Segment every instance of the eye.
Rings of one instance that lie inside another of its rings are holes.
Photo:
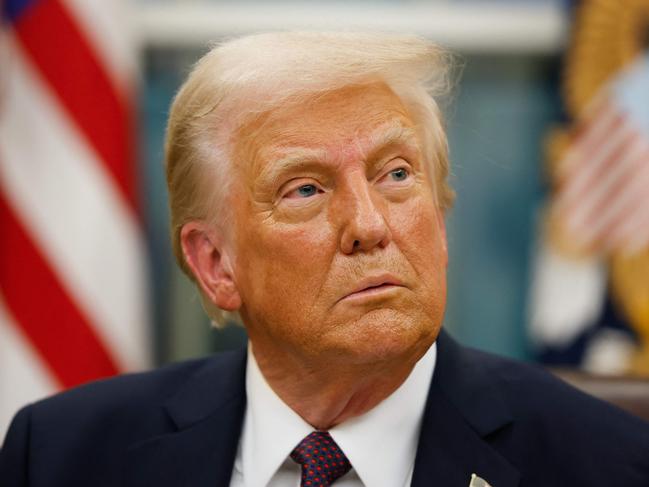
[[[311,184],[302,185],[286,194],[285,197],[290,198],[308,198],[318,193],[318,189],[315,185]]]
[[[389,174],[393,181],[402,181],[408,178],[409,174],[407,170],[404,168],[397,168],[399,169],[392,170]]]

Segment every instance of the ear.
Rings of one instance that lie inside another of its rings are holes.
[[[185,260],[201,290],[208,299],[218,307],[227,311],[237,311],[241,305],[241,298],[235,283],[232,262],[232,257],[224,244],[224,240],[216,229],[202,222],[193,221],[183,225],[180,234],[180,241]]]

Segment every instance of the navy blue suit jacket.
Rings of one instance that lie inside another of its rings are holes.
[[[244,349],[144,373],[94,383],[31,405],[20,411],[13,422],[0,455],[0,487],[96,487],[111,486],[227,487],[235,458],[246,403],[244,382],[246,357]],[[584,395],[538,369],[459,346],[443,331],[439,338],[437,364],[428,397],[415,464],[412,486],[468,486],[472,472],[482,477],[494,487],[534,486],[649,487],[649,425],[607,404]]]

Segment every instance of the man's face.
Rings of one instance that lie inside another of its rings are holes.
[[[234,280],[243,303],[240,311],[255,351],[279,359],[286,354],[306,362],[329,358],[352,363],[371,363],[424,353],[439,333],[446,299],[446,271],[447,255],[443,217],[435,202],[434,191],[426,174],[416,127],[397,96],[383,84],[344,88],[315,97],[308,103],[277,108],[241,129],[234,152],[235,168],[232,198],[234,234]]]

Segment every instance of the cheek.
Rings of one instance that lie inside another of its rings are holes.
[[[403,207],[398,211],[391,213],[393,237],[397,246],[414,271],[417,284],[419,297],[423,304],[429,305],[444,301],[446,289],[446,267],[447,261],[444,237],[442,229],[443,222],[438,221],[438,214],[434,205],[424,200],[419,200]]]
[[[259,255],[264,259],[270,258],[278,265],[293,264],[285,269],[289,271],[293,268],[311,267],[313,272],[321,270],[319,265],[321,260],[325,259],[330,252],[332,244],[331,232],[320,218],[313,222],[296,224],[275,223],[266,227],[260,226],[256,236],[259,243]]]
[[[394,239],[402,251],[406,251],[413,256],[420,255],[422,261],[431,263],[430,258],[436,257],[435,262],[444,248],[444,239],[441,224],[438,220],[437,212],[434,204],[425,200],[417,199],[391,209],[390,216],[391,228]]]
[[[251,279],[243,293],[248,294],[250,302],[260,303],[262,298],[268,307],[282,306],[290,298],[294,308],[300,300],[304,306],[308,306],[307,299],[318,291],[328,272],[335,250],[335,245],[332,250],[332,233],[324,222],[317,221],[296,225],[266,221],[250,225],[240,241],[239,248],[246,249],[245,254],[240,255],[241,279]]]

